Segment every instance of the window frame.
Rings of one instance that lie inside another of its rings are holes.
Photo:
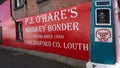
[[[14,0],[14,10],[20,9],[21,8],[25,6],[26,4],[26,0]]]
[[[22,21],[18,21],[20,22],[16,22],[16,41],[21,42],[23,42],[23,32]]]

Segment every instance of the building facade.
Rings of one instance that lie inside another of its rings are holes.
[[[76,66],[80,66],[85,68],[86,64],[86,62],[88,62],[90,58],[89,51],[90,53],[90,18],[91,20],[90,12],[91,0],[1,0],[0,3],[0,43],[4,46],[12,47],[17,48],[23,49],[27,50],[28,53],[31,53],[35,55],[39,54],[39,56],[54,60],[59,61],[70,64]],[[36,52],[31,52],[31,51],[35,51]]]
[[[23,48],[32,50],[36,50],[40,51],[53,53],[71,57],[76,58],[87,61],[89,60],[89,36],[89,30],[88,30],[90,22],[89,22],[90,20],[90,0],[75,0],[77,1],[69,0],[64,1],[58,0],[30,0],[32,1],[24,0],[11,0],[11,15],[15,22],[16,32],[16,40],[17,42],[22,44]],[[86,24],[80,25],[78,21],[76,21],[80,16],[89,17],[89,18],[86,18],[87,21],[86,21],[83,18],[79,21],[83,22],[87,22]],[[78,37],[77,39],[77,37],[79,34],[80,32],[84,32],[82,33],[88,38],[79,39],[82,38],[82,35]],[[79,29],[79,27],[84,28],[83,25],[88,25],[88,26],[84,31]],[[72,54],[71,55],[72,50],[76,50],[74,51],[80,55],[78,56],[77,54],[76,56]],[[71,38],[70,35],[66,36],[67,33],[68,35],[70,31],[75,35]],[[83,52],[85,57],[84,57],[79,54],[83,54]],[[75,39],[74,37],[76,37],[77,40],[73,40]],[[86,9],[82,10],[84,6],[84,8]],[[80,40],[81,40],[81,42],[77,42]],[[74,34],[77,33],[78,35],[76,35]],[[30,45],[31,46],[26,46],[26,45]],[[67,52],[66,50],[68,50],[68,54]],[[85,13],[83,12],[84,10],[85,12]],[[81,14],[84,13],[84,15]],[[70,38],[70,40],[66,40],[69,39]],[[66,53],[63,52],[66,51]],[[74,32],[75,30],[75,33]],[[36,49],[33,49],[34,48]],[[79,52],[80,51],[82,52]]]
[[[32,1],[26,0],[18,0],[18,3],[17,0],[12,0],[12,13],[14,14],[12,14],[15,19],[18,19],[26,17],[35,15],[40,14],[47,12],[50,12],[51,11],[60,9],[65,8],[67,7],[76,5],[87,2],[90,2],[92,0],[73,0],[75,1],[71,0],[67,0],[63,1],[59,0],[30,0]],[[19,5],[18,7],[16,6]]]
[[[4,46],[23,49],[28,50],[27,52],[31,51],[37,51],[40,53],[38,54],[37,52],[34,53],[36,56],[36,53],[40,56],[48,59],[52,59],[57,61],[61,61],[61,62],[70,64],[76,66],[81,66],[85,67],[86,65],[86,63],[89,59],[89,36],[90,20],[90,0],[64,0],[66,1],[58,0],[13,0],[4,0],[1,2],[0,9],[0,19],[1,41],[0,41],[3,46]],[[87,22],[81,25],[79,23],[82,22]],[[83,27],[86,25],[88,25],[88,27]],[[85,29],[86,30],[81,30],[81,29]],[[86,17],[86,19],[83,18]],[[33,54],[33,52],[31,52],[32,54]],[[81,18],[80,20],[78,19]],[[82,38],[85,37],[87,38]],[[81,40],[80,42],[78,41]]]

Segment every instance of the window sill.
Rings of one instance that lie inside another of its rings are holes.
[[[16,42],[24,42],[24,40],[16,40]]]

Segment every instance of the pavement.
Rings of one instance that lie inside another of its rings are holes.
[[[75,68],[66,64],[54,61],[45,59],[31,55],[28,54],[23,52],[8,50],[9,49],[0,48],[0,68]]]

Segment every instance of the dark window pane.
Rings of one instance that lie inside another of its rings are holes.
[[[110,24],[110,10],[108,9],[97,9],[97,24]]]

